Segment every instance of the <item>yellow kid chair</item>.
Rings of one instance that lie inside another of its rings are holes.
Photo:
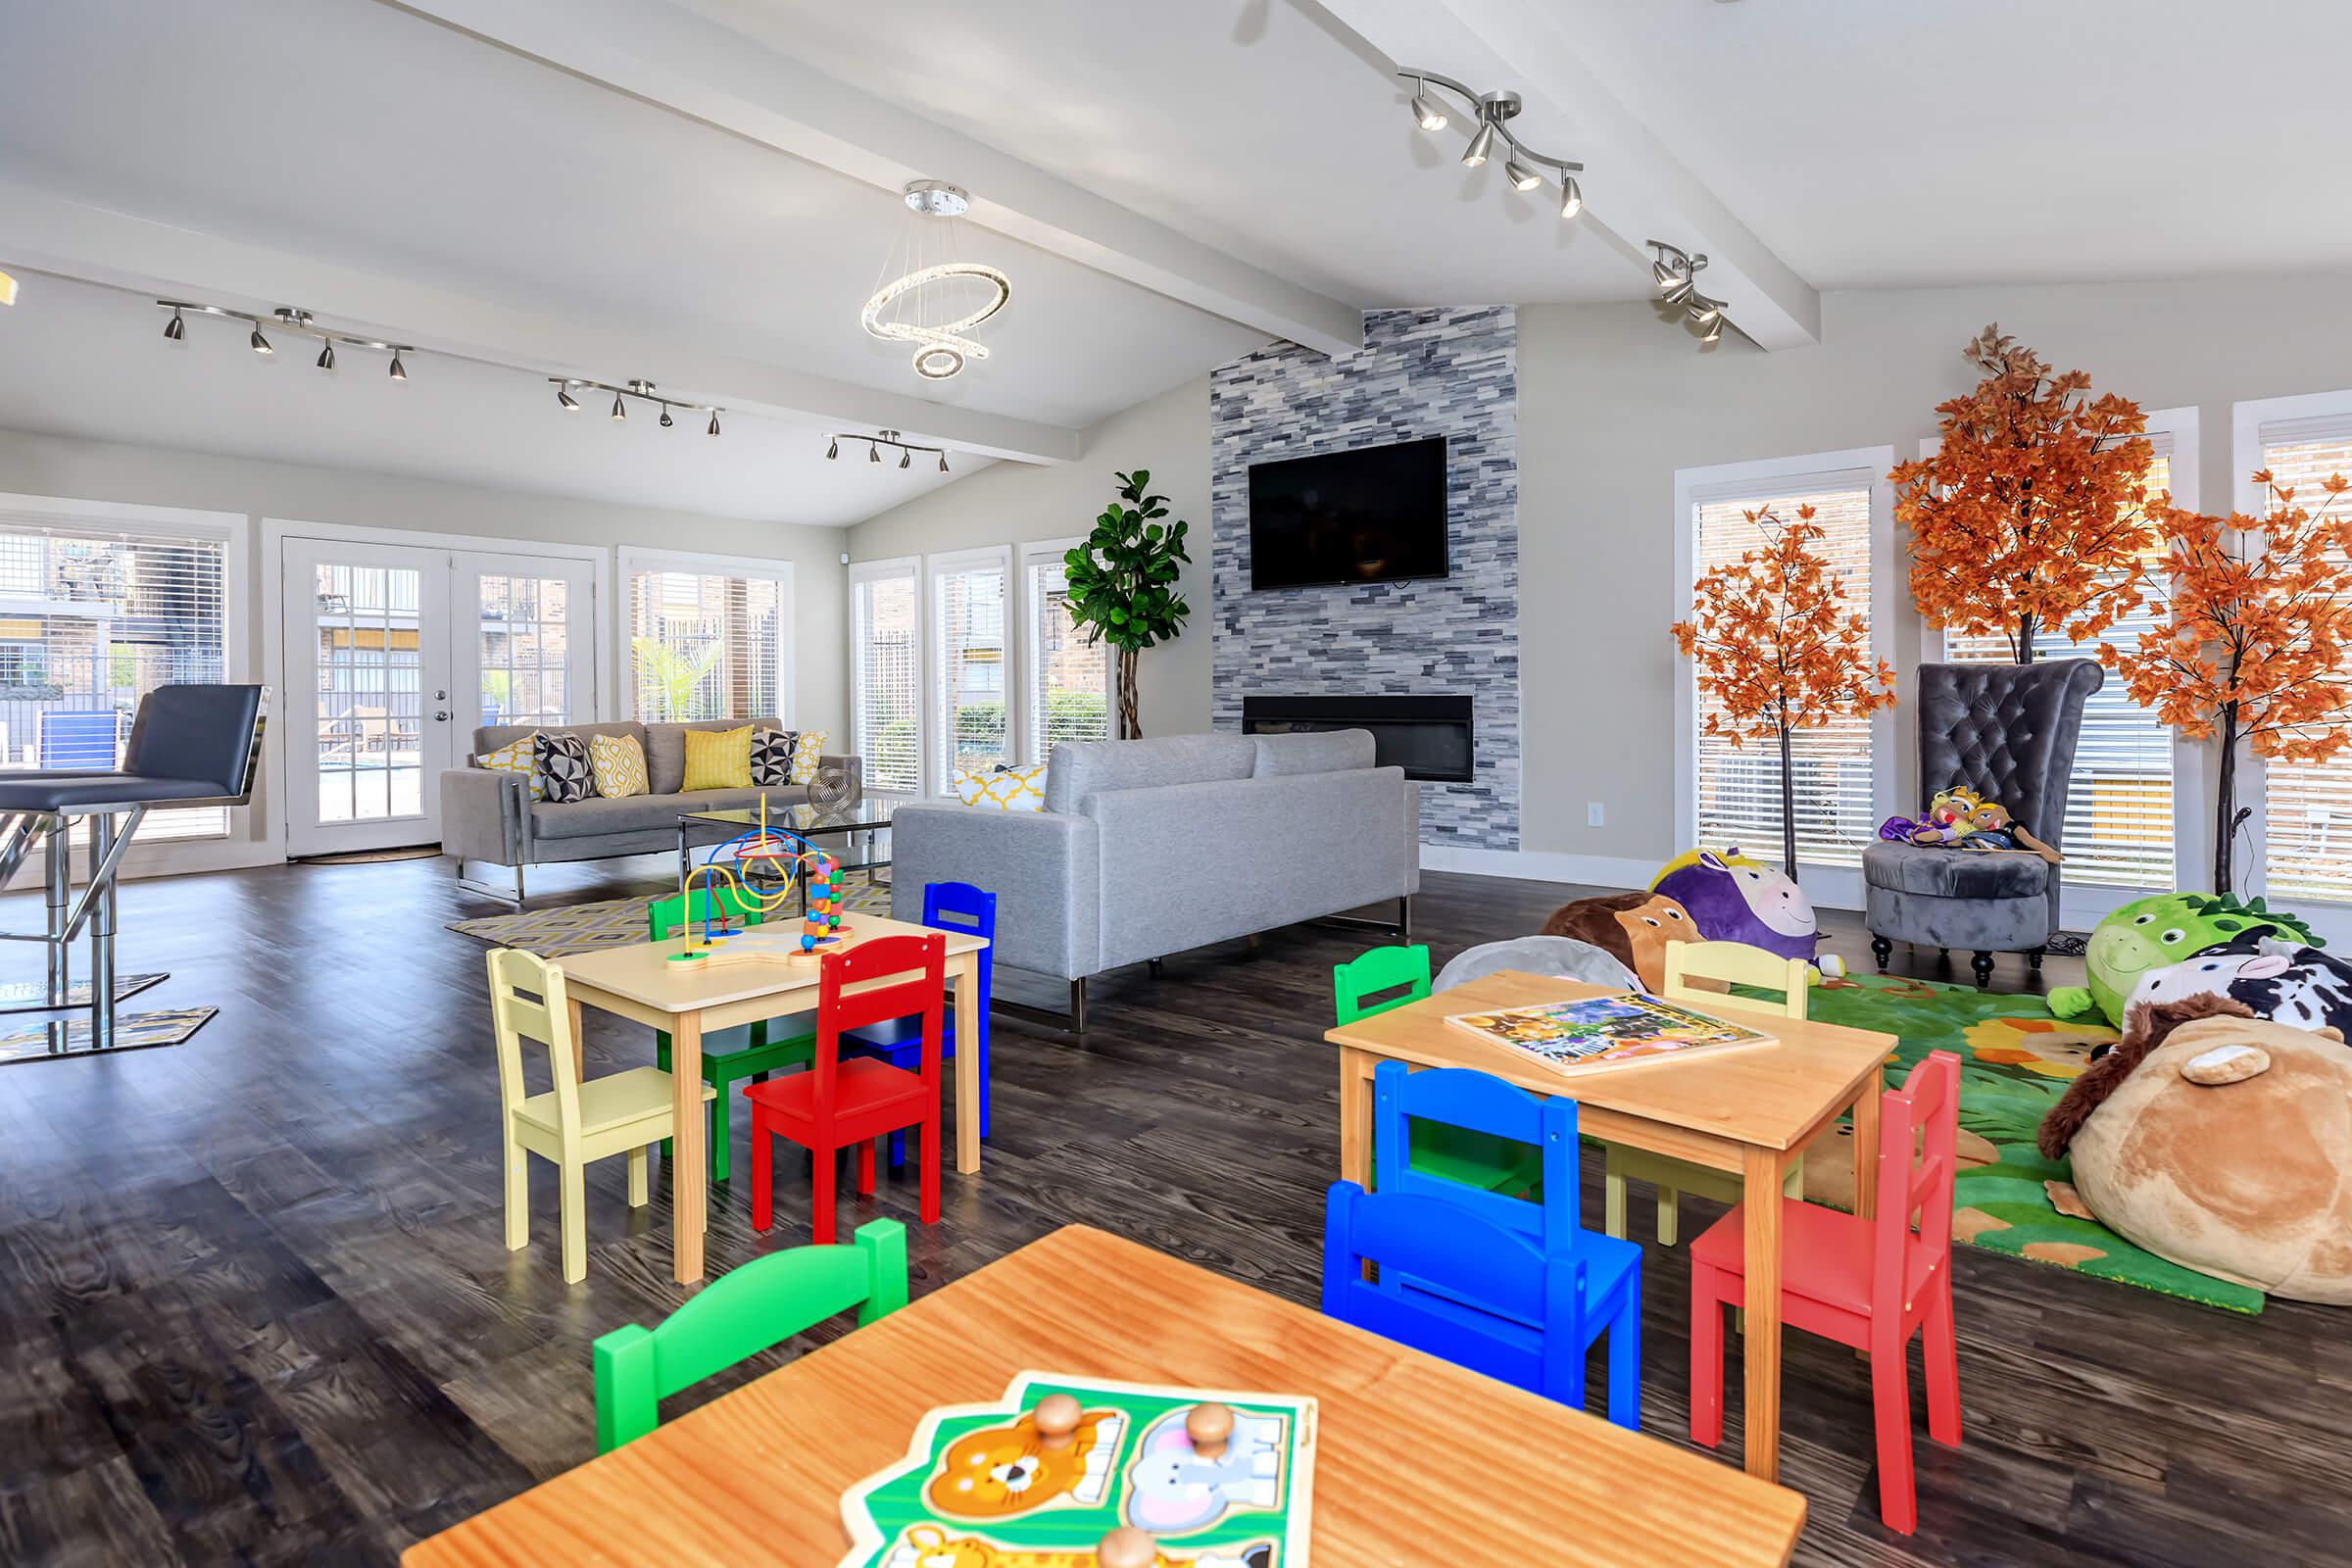
[[[578,1043],[572,1029],[562,968],[521,950],[501,949],[488,954],[489,986],[494,1017],[502,1104],[507,1246],[517,1250],[529,1242],[526,1152],[548,1159],[561,1170],[562,1273],[568,1284],[585,1278],[584,1174],[587,1163],[621,1152],[628,1155],[629,1203],[636,1208],[649,1201],[648,1155],[650,1146],[674,1136],[670,1074],[648,1065],[582,1082]],[[529,1095],[524,1079],[522,1042],[525,1038],[547,1047],[554,1088]],[[715,1091],[701,1085],[704,1102],[713,1099]]]
[[[1691,1004],[1703,1010],[1723,1008],[1765,1012],[1801,1021],[1806,1015],[1810,965],[1746,944],[1723,941],[1666,943],[1662,993],[1669,1000]],[[1655,1153],[1608,1144],[1604,1155],[1604,1231],[1622,1240],[1627,1228],[1627,1178],[1650,1181],[1657,1189],[1656,1236],[1661,1245],[1671,1247],[1677,1242],[1679,1193],[1688,1192],[1730,1204],[1742,1200],[1742,1180],[1738,1174],[1699,1166]],[[1786,1197],[1802,1199],[1802,1157],[1790,1161],[1783,1184]],[[1780,1001],[1725,993],[1731,984],[1780,991]]]

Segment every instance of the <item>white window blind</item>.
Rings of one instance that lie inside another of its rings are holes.
[[[1110,646],[1092,640],[1072,622],[1063,556],[1070,544],[1039,547],[1025,556],[1025,572],[1030,761],[1046,760],[1059,742],[1099,740],[1109,738]]]
[[[0,516],[0,769],[111,769],[119,767],[139,700],[158,685],[224,681],[225,543],[218,537],[70,530]],[[221,837],[229,830],[227,808],[153,812],[140,827],[141,840]]]
[[[986,558],[954,557],[933,565],[931,632],[935,683],[934,708],[940,728],[938,781],[944,788],[958,772],[987,772],[1010,760],[1007,736],[1006,564],[1001,551]]]
[[[783,656],[789,590],[783,577],[697,569],[683,565],[640,566],[630,573],[629,602],[634,716],[645,721],[748,718],[784,712]]]
[[[2318,765],[2266,762],[2264,767],[2265,893],[2273,900],[2300,898],[2352,902],[2352,756],[2342,755]],[[2316,512],[2326,498],[2320,484],[2332,473],[2352,474],[2352,413],[2337,416],[2268,423],[2261,428],[2262,464],[2273,471],[2276,485],[2295,489],[2295,504]]]
[[[2066,879],[2071,883],[2163,890],[2175,887],[2175,794],[2172,735],[2155,715],[2132,700],[2120,675],[2110,671],[2103,686],[2085,702],[2063,826]],[[1946,633],[1945,659],[1955,662],[2009,662],[2013,657],[2008,640],[1995,632],[1970,637]],[[2152,493],[2173,488],[2170,432],[2152,432],[2147,436],[2154,453],[2144,488]],[[2156,625],[2157,607],[2145,604],[2104,634],[2103,640],[2125,648],[2135,647],[2141,633]],[[2034,658],[2096,658],[2098,643],[2073,644],[2057,633],[2036,629]],[[1957,781],[1921,779],[1920,787],[1927,795]],[[2164,551],[2155,545],[2146,560],[2160,564]]]
[[[918,577],[913,565],[891,571],[860,576],[853,583],[852,633],[854,749],[862,758],[867,786],[875,791],[913,794],[920,791],[920,704]]]
[[[1783,490],[1697,499],[1693,506],[1698,576],[1769,542],[1768,535],[1744,515],[1767,507],[1783,521],[1793,521],[1800,506],[1812,506],[1825,536],[1815,544],[1830,572],[1840,580],[1849,612],[1869,620],[1871,602],[1871,489],[1867,478],[1824,475],[1786,480]],[[1867,717],[1850,717],[1791,736],[1794,818],[1799,859],[1804,864],[1854,868],[1876,831],[1871,723]],[[1777,740],[1745,739],[1740,746],[1703,731],[1706,717],[1722,706],[1701,692],[1697,710],[1696,762],[1698,844],[1710,849],[1740,848],[1756,858],[1779,860],[1782,838],[1781,769]]]

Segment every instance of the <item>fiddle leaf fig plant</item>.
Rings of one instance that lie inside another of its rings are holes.
[[[1191,608],[1176,587],[1182,566],[1191,561],[1184,544],[1190,526],[1182,519],[1163,525],[1168,513],[1165,496],[1149,492],[1150,470],[1116,473],[1118,497],[1099,515],[1087,540],[1063,557],[1073,624],[1087,631],[1090,643],[1106,642],[1114,649],[1119,738],[1141,738],[1136,674],[1139,652],[1178,636]]]

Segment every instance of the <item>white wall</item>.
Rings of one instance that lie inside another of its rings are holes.
[[[1178,583],[1193,611],[1179,638],[1141,655],[1138,672],[1140,717],[1147,736],[1201,732],[1210,728],[1211,605],[1209,591],[1210,449],[1207,378],[1202,376],[1116,415],[1085,432],[1080,459],[1064,466],[1034,466],[1004,463],[873,517],[848,531],[848,549],[858,562],[1083,535],[1118,490],[1114,472],[1150,469],[1152,490],[1167,495],[1172,516],[1192,523],[1186,546],[1194,558]]]
[[[272,518],[615,548],[628,545],[793,562],[796,604],[794,657],[795,716],[805,728],[830,728],[838,740],[847,736],[844,530],[754,521],[445,483],[348,469],[307,466],[0,429],[0,492],[245,514],[252,527],[244,638],[252,679],[270,678],[261,665],[264,619],[277,609],[263,602],[262,518]],[[259,795],[245,824],[243,862],[275,858],[274,811]],[[616,615],[608,612],[603,635],[617,636]]]

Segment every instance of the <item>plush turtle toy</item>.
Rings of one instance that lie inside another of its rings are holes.
[[[2224,947],[2245,934],[2280,944],[2280,952],[2324,944],[2299,917],[2267,909],[2261,897],[2243,905],[2230,897],[2173,892],[2135,901],[2111,911],[2094,929],[2086,949],[2087,988],[2059,988],[2049,992],[2048,1004],[2057,1017],[2072,1019],[2087,1016],[2094,1008],[2114,1024],[2122,1024],[2126,1004],[2143,974]]]

